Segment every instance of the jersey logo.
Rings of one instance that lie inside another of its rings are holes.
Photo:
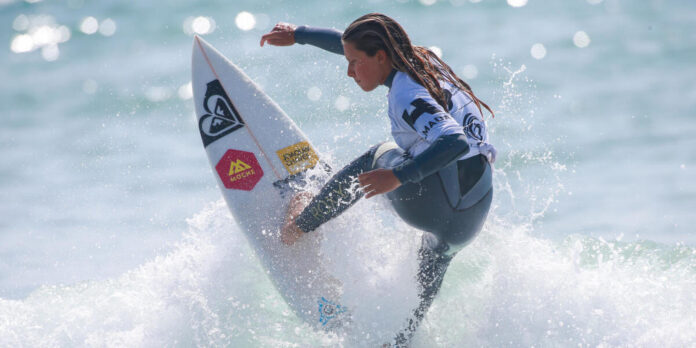
[[[464,116],[463,123],[463,129],[465,133],[470,139],[474,139],[478,141],[478,142],[482,142],[484,137],[483,136],[485,133],[485,124],[479,119],[472,114],[468,113]]]
[[[219,80],[215,80],[208,83],[205,96],[203,103],[204,108],[207,113],[200,118],[199,123],[199,129],[205,148],[211,143],[221,138],[242,127],[244,124],[240,116],[224,90]]]
[[[428,134],[432,127],[443,121],[447,119],[451,119],[452,118],[449,114],[445,114],[440,116],[435,116],[432,120],[428,121],[428,124],[424,125],[422,133],[423,137],[427,137]]]
[[[405,122],[415,130],[414,125],[416,121],[422,114],[427,113],[434,115],[439,112],[438,108],[433,105],[425,100],[420,98],[419,98],[412,101],[410,104],[416,108],[409,114],[405,109],[402,116]]]
[[[424,113],[428,113],[434,115],[439,112],[438,108],[430,103],[423,99],[419,98],[411,102],[411,103],[415,108],[411,114],[410,114],[405,110],[402,115],[402,117],[406,122],[410,126],[415,130],[414,124],[419,117]],[[452,93],[447,89],[443,89],[443,91],[448,110],[451,111],[454,107],[452,99]]]

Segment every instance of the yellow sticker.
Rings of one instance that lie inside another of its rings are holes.
[[[287,170],[291,175],[298,173],[315,166],[318,161],[318,157],[317,155],[311,146],[307,141],[304,141],[276,151],[278,156]]]

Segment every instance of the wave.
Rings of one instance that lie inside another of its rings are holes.
[[[599,346],[686,346],[696,343],[696,254],[696,249],[683,245],[669,246],[648,241],[624,242],[574,235],[559,242],[533,236],[531,225],[510,224],[493,215],[484,231],[454,259],[440,293],[415,339],[414,346],[586,345]],[[385,327],[360,331],[358,336],[344,337],[315,331],[295,317],[271,284],[222,202],[218,200],[187,221],[190,230],[170,252],[114,279],[63,286],[43,286],[22,300],[0,300],[0,346],[260,346],[287,347],[310,346],[358,346],[377,343],[387,335]],[[375,289],[379,279],[402,276],[396,264],[403,261],[416,245],[412,233],[405,233],[406,248],[399,248],[397,242],[380,247],[370,243],[359,249],[363,257],[374,257],[358,264],[372,271],[373,279],[360,284],[366,293]],[[370,315],[399,323],[388,307],[381,312],[376,308]],[[364,232],[392,239],[380,230],[364,230],[348,239],[364,238]],[[386,214],[384,222],[391,225],[396,220]],[[326,250],[336,247],[327,237]],[[360,211],[375,208],[366,204]],[[391,254],[397,260],[388,262]]]

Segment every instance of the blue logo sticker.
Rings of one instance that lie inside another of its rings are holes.
[[[324,326],[332,319],[342,313],[346,312],[346,308],[342,306],[329,301],[323,297],[318,301],[319,321]]]

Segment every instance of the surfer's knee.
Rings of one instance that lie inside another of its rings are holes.
[[[359,157],[350,164],[349,167],[359,167],[363,173],[365,172],[382,167],[378,160],[386,153],[399,147],[394,142],[382,142],[374,145]]]
[[[372,147],[368,152],[370,155],[371,160],[370,165],[371,169],[384,168],[390,168],[400,163],[403,158],[403,150],[401,150],[395,142],[382,142]]]

